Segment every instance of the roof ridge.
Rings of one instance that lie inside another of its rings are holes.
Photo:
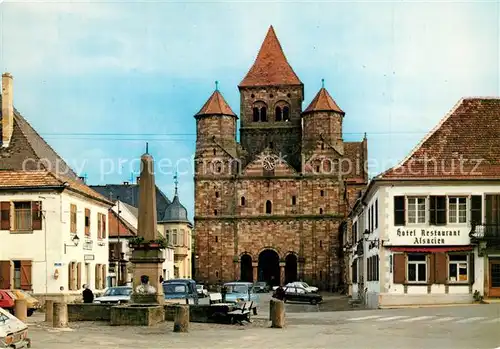
[[[317,111],[332,111],[340,113],[345,115],[345,113],[338,105],[325,87],[322,87],[317,93],[310,103],[308,107],[303,111],[303,114],[312,112]]]
[[[210,96],[199,111],[194,117],[205,115],[225,115],[237,117],[236,115],[221,93],[217,88]]]

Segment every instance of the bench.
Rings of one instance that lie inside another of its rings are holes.
[[[221,293],[210,293],[209,296],[209,304],[213,304],[222,303],[222,297]]]
[[[253,302],[246,301],[239,304],[240,306],[234,310],[230,312],[228,312],[228,316],[230,317],[230,323],[233,324],[237,322],[241,325],[243,325],[243,321],[251,322],[250,319],[250,310],[251,310],[253,306]]]

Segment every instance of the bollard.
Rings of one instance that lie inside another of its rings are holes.
[[[273,297],[270,301],[269,319],[270,322],[272,319],[273,309],[275,302],[274,304],[274,299]]]
[[[52,300],[46,300],[45,303],[45,322],[53,323],[53,309],[54,301]]]
[[[62,302],[54,302],[53,305],[53,327],[56,328],[63,328],[68,327],[68,313],[67,304]]]
[[[275,299],[271,299],[271,303],[275,303],[270,306],[271,314],[271,319],[272,323],[271,327],[274,328],[283,328],[285,325],[285,305],[283,301]]]
[[[16,299],[15,302],[14,315],[20,320],[24,322],[28,321],[27,320],[27,303],[26,299]]]
[[[174,318],[174,332],[188,332],[189,322],[189,305],[177,305]]]

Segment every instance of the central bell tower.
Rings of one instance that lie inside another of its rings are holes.
[[[253,65],[239,85],[240,95],[240,112],[241,116],[240,135],[242,146],[248,151],[249,161],[253,159],[266,148],[270,148],[274,152],[279,155],[299,172],[301,165],[301,150],[302,138],[301,117],[304,88],[302,83],[288,62],[272,26],[269,29]]]

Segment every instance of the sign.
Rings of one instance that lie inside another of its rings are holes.
[[[444,226],[442,227],[404,227],[398,228],[392,231],[389,237],[389,241],[385,241],[383,245],[390,245],[399,246],[403,245],[416,246],[435,246],[458,245],[470,245],[470,239],[469,235],[470,228],[466,226],[457,227],[449,226]]]
[[[55,262],[54,265],[54,267],[62,267],[63,265],[63,263],[61,262]]]
[[[83,249],[86,250],[90,250],[90,252],[93,248],[93,241],[91,240],[85,240],[83,245]]]
[[[95,258],[96,257],[92,254],[86,254],[85,253],[84,258],[85,261],[90,260],[94,260]]]

